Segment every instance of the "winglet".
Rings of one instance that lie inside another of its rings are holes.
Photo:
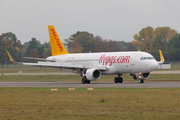
[[[16,64],[18,62],[15,62],[7,50],[6,51],[11,62]]]
[[[160,49],[159,51],[160,57],[160,62],[164,62],[164,58],[162,53]]]
[[[65,48],[62,43],[53,25],[50,25],[48,26],[50,39],[51,46],[52,56],[58,55],[69,54],[65,49]]]

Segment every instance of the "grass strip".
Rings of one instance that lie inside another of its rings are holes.
[[[142,120],[147,119],[147,120],[156,119],[163,119],[167,120],[172,119],[179,119],[180,117],[179,111],[180,107],[180,101],[179,103],[180,95],[180,89],[178,88],[142,88],[96,88],[92,91],[89,91],[84,88],[78,88],[74,91],[69,91],[68,88],[58,88],[57,87],[58,91],[50,91],[51,88],[0,88],[0,97],[1,95],[0,104],[0,119],[12,119],[16,120],[24,119],[28,120],[33,119],[39,120],[44,119],[44,120],[55,119],[65,119],[69,120],[72,119],[76,120],[83,119],[89,120],[93,119],[97,120],[122,119],[138,119]]]

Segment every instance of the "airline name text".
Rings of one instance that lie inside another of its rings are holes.
[[[110,56],[102,55],[99,60],[99,64],[102,64],[102,67],[104,65],[105,66],[110,65],[108,66],[112,66],[112,64],[117,63],[129,63],[130,57],[131,56],[118,56],[120,57],[116,56]]]
[[[55,40],[56,40],[56,43],[60,51],[61,53],[63,49],[63,48],[60,42],[60,40],[59,40],[57,35],[54,29],[51,29],[53,35]]]

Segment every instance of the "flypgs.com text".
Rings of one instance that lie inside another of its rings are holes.
[[[131,56],[118,56],[120,57],[116,56],[106,56],[105,54],[101,56],[99,60],[99,64],[102,64],[102,66],[105,65],[103,66],[108,66],[106,65],[112,66],[112,64],[117,63],[129,63],[130,57]]]

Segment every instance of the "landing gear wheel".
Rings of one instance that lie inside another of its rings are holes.
[[[121,83],[123,82],[123,78],[121,76],[119,79],[118,77],[118,82]]]
[[[139,79],[139,83],[144,83],[144,79]]]
[[[83,77],[82,80],[82,84],[87,84],[85,83],[90,84],[91,81],[89,80],[85,80]]]
[[[86,81],[83,77],[82,79],[82,84],[85,84],[86,82]]]
[[[86,80],[88,85],[89,84],[90,84],[91,81],[90,80]]]
[[[116,76],[114,79],[115,84],[116,83],[118,83],[118,78]]]
[[[144,83],[144,79],[140,81],[142,82],[140,83]]]

